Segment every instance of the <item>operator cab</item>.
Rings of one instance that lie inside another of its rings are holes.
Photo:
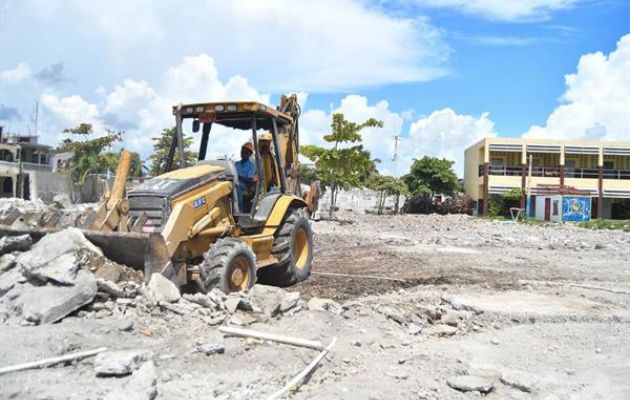
[[[173,137],[167,160],[165,172],[174,169],[172,164],[176,150],[183,156],[183,125],[190,121],[192,133],[201,132],[201,143],[199,148],[197,165],[211,165],[223,168],[222,179],[233,181],[232,204],[233,213],[237,220],[238,225],[245,229],[258,227],[264,224],[278,197],[287,192],[285,168],[282,158],[279,135],[282,128],[293,123],[293,118],[287,114],[257,102],[222,102],[220,103],[205,103],[174,106],[173,110],[176,120],[176,133]],[[205,160],[211,129],[214,124],[222,125],[236,130],[251,131],[251,141],[248,142],[253,154],[251,158],[255,171],[256,179],[239,179],[238,169],[234,161],[226,159]],[[247,186],[250,190],[248,194],[251,200],[251,206],[242,203],[242,190]],[[185,158],[180,156],[180,168],[185,167]]]

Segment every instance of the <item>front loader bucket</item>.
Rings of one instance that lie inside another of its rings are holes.
[[[153,272],[163,273],[171,261],[163,237],[158,233],[116,232],[88,230],[80,230],[85,237],[101,249],[106,257],[120,264],[124,264],[135,269],[144,271],[145,280],[149,279]],[[0,237],[29,234],[35,243],[48,233],[60,231],[62,229],[52,228],[17,229],[9,226],[0,225]]]

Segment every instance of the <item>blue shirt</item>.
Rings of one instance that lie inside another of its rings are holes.
[[[256,174],[256,169],[254,163],[249,158],[245,160],[240,160],[235,163],[236,170],[239,178],[243,177],[251,180]],[[248,190],[249,184],[243,182],[239,182],[239,188],[242,190]]]

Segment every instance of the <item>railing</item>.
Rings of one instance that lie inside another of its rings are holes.
[[[565,168],[565,178],[577,178],[598,179],[599,175],[598,169],[571,168]]]
[[[522,166],[489,166],[489,175],[512,176],[522,176]],[[483,165],[479,165],[479,176],[483,176]]]
[[[630,180],[630,170],[608,170],[604,169],[603,172],[603,179],[611,179],[626,180]]]
[[[532,166],[531,171],[532,176],[537,177],[559,177],[560,175],[560,167],[533,167]]]
[[[573,168],[565,168],[565,178],[598,179],[599,175],[599,169]],[[508,176],[522,176],[522,166],[489,166],[489,175]],[[556,167],[532,167],[531,171],[533,177],[560,177],[560,166]],[[630,170],[605,170],[603,172],[603,179],[630,180]],[[483,165],[479,165],[478,172],[478,176],[483,176]]]

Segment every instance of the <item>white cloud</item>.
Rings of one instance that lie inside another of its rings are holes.
[[[493,46],[497,47],[506,46],[528,46],[539,42],[539,39],[532,37],[525,37],[503,36],[474,36],[469,39],[474,43],[486,46]]]
[[[39,0],[24,1],[25,12],[35,14],[42,25],[66,26],[78,40],[95,43],[103,48],[103,64],[116,66],[117,70],[141,72],[147,65],[164,67],[165,53],[179,58],[186,54],[209,53],[216,60],[220,69],[234,75],[246,76],[261,90],[322,92],[393,83],[427,81],[446,74],[445,64],[450,51],[443,38],[443,33],[424,17],[403,17],[387,15],[363,0],[321,0],[313,3],[290,0],[265,0],[235,1],[207,0],[186,8],[178,2],[166,2],[111,0],[106,2],[74,0],[49,0],[43,6]]]
[[[429,156],[444,158],[455,161],[454,169],[459,176],[463,176],[463,160],[465,148],[482,138],[496,136],[494,125],[487,112],[480,116],[462,115],[449,108],[438,110],[411,123],[408,132],[403,131],[405,118],[410,116],[410,111],[396,112],[391,110],[387,101],[381,101],[371,104],[366,97],[357,95],[347,95],[332,112],[342,112],[348,120],[359,123],[371,118],[380,119],[384,124],[383,128],[369,128],[362,131],[364,147],[370,151],[372,157],[382,160],[378,167],[379,171],[384,174],[403,175],[408,171],[414,159]],[[331,114],[320,110],[309,110],[302,115],[300,122],[302,144],[326,145],[321,137],[330,131]],[[395,143],[393,139],[394,135],[399,135],[398,156],[396,167],[392,161]]]
[[[413,158],[420,158],[425,155],[449,159],[455,161],[454,169],[459,176],[463,176],[463,166],[464,150],[469,146],[482,138],[496,136],[494,129],[494,124],[489,118],[489,113],[484,113],[479,117],[458,114],[450,108],[446,108],[432,112],[429,116],[419,119],[410,125],[409,136],[402,139],[402,159],[405,163],[404,170],[408,170]]]
[[[68,124],[70,128],[83,122],[90,123],[98,123],[100,114],[97,106],[86,101],[81,96],[75,95],[64,97],[59,97],[53,94],[43,94],[40,100],[42,105],[55,115],[59,116],[62,122]]]
[[[383,122],[383,128],[366,128],[361,131],[364,148],[370,151],[371,157],[382,161],[377,165],[380,172],[386,174],[394,174],[392,159],[394,151],[394,143],[393,136],[402,134],[403,118],[400,114],[390,110],[388,102],[383,100],[371,105],[366,97],[357,95],[349,95],[342,99],[339,105],[333,109],[332,113],[342,113],[350,121],[358,123],[374,118]],[[323,135],[329,133],[332,114],[316,108],[305,112],[300,119],[300,136],[301,144],[313,144],[323,146],[329,146],[323,139]],[[397,172],[401,172],[400,167]]]
[[[415,0],[415,3],[423,6],[441,8],[451,8],[464,13],[476,15],[492,20],[509,21],[525,21],[544,20],[549,19],[552,13],[556,11],[568,9],[574,6],[584,0],[513,0],[509,1],[503,0]]]
[[[617,48],[608,55],[598,52],[584,55],[580,58],[576,72],[565,76],[566,91],[561,98],[562,103],[548,117],[545,126],[532,126],[524,136],[533,137],[605,140],[628,140],[630,133],[630,34],[622,37],[617,44]]]
[[[145,158],[151,151],[153,142],[150,138],[158,136],[162,129],[173,126],[172,105],[180,103],[229,99],[258,101],[269,104],[269,96],[261,93],[250,85],[246,79],[238,75],[230,78],[224,83],[220,80],[212,58],[205,54],[195,56],[186,57],[177,65],[168,69],[164,74],[163,86],[155,88],[145,81],[126,79],[110,91],[102,87],[96,88],[97,95],[105,97],[101,103],[92,103],[77,95],[62,97],[52,94],[44,94],[41,99],[42,106],[58,121],[50,126],[51,130],[76,126],[82,122],[92,123],[96,135],[103,134],[107,126],[115,130],[125,130],[123,146],[131,150],[140,152]],[[209,157],[221,155],[235,156],[239,154],[240,146],[248,137],[248,132],[232,132],[230,129],[214,126],[209,152]],[[199,141],[198,134],[192,148],[197,148]],[[59,140],[58,136],[51,134],[49,138]],[[190,127],[185,127],[190,134]]]
[[[7,69],[0,72],[0,82],[6,82],[12,84],[16,84],[21,82],[30,77],[32,72],[30,67],[27,63],[21,62],[17,64],[17,66],[11,69]]]

